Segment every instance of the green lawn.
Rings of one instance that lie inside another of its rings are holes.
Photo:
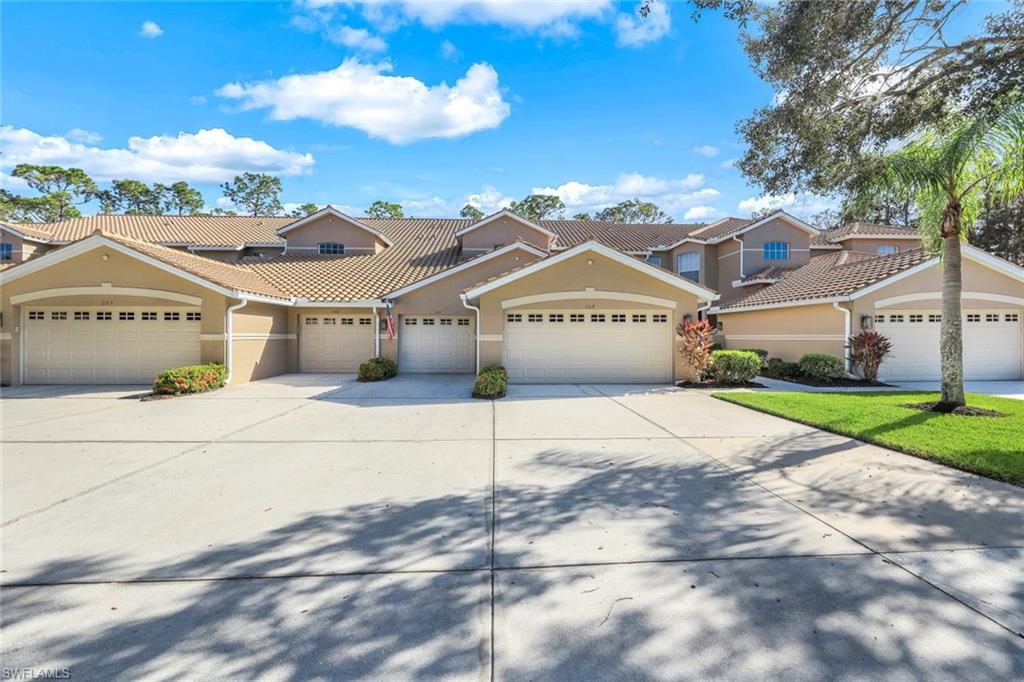
[[[1004,412],[1005,417],[972,417],[936,414],[900,407],[901,403],[918,403],[938,400],[938,393],[909,392],[829,393],[781,392],[717,392],[714,397],[839,434],[909,453],[993,478],[1024,485],[1024,401],[968,393],[968,405]]]

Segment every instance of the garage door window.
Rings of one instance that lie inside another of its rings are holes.
[[[157,312],[142,312],[141,317],[142,321],[157,321]]]
[[[201,321],[201,313],[197,312],[187,312],[186,315],[186,321]]]
[[[30,311],[28,315],[28,320],[41,320],[45,319],[45,313],[42,311]]]
[[[604,323],[606,318],[604,314],[591,314],[590,319],[591,323]]]
[[[929,314],[928,319],[929,323],[940,323],[941,321],[941,314]]]
[[[135,312],[127,312],[121,311],[123,312],[119,312],[118,319],[120,321],[133,321],[135,318]]]
[[[67,311],[56,311],[51,313],[51,320],[67,320]]]
[[[108,311],[100,311],[96,313],[96,319],[99,321],[112,321],[112,312]]]
[[[663,323],[667,322],[668,318],[667,314],[653,314],[652,317],[652,322],[657,323]]]
[[[971,323],[980,322],[981,320],[981,314],[967,314],[967,322]]]
[[[557,313],[555,314],[549,314],[548,318],[549,322],[560,323],[564,322],[564,314]]]
[[[1006,314],[1004,319],[1008,322],[1018,322],[1019,318],[1018,314]]]

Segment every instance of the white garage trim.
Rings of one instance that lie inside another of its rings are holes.
[[[642,303],[668,308],[675,308],[676,302],[669,299],[631,293],[607,291],[599,291],[592,288],[586,288],[580,291],[573,291],[555,292],[531,295],[505,300],[501,302],[502,309],[555,301],[586,299],[612,300]]]
[[[656,266],[651,265],[597,242],[589,241],[578,245],[552,256],[545,258],[513,272],[465,292],[468,299],[475,299],[483,294],[557,264],[568,259],[587,252],[593,252],[661,281],[671,286],[697,296],[700,301],[711,301],[719,299],[719,294]]]
[[[108,285],[98,286],[64,287],[29,292],[10,297],[10,302],[14,305],[52,297],[95,295],[116,295],[155,298],[199,306],[202,302],[202,298],[174,292],[153,289],[130,287],[116,287]]]
[[[923,292],[919,293],[896,296],[876,301],[874,305],[875,309],[911,302],[929,300],[942,300],[942,292]],[[995,293],[977,292],[966,291],[962,292],[961,299],[981,300],[1006,303],[1024,306],[1024,298]]]

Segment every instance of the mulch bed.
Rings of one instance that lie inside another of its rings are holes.
[[[677,382],[676,386],[686,388],[709,389],[740,388],[767,388],[762,384],[754,382],[738,383],[701,382],[700,382],[683,381]]]
[[[900,404],[901,407],[927,412],[932,412],[946,414],[952,414],[962,416],[995,417],[1004,417],[1008,415],[997,411],[982,408],[969,406],[960,406],[951,410],[942,408],[936,409],[940,404],[939,402],[926,402],[922,403],[910,403]]]
[[[893,387],[891,385],[880,382],[871,382],[859,379],[840,378],[829,382],[823,382],[801,377],[795,378],[777,379],[782,381],[816,387]]]

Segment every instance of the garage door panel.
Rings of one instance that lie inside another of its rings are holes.
[[[664,383],[672,380],[672,334],[668,313],[560,310],[511,312],[507,314],[504,334],[505,362],[511,380],[525,383],[610,382]]]
[[[158,318],[147,322],[144,335],[137,327],[143,308],[105,308],[99,309],[30,307],[25,324],[25,380],[29,383],[150,383],[161,370],[171,367],[200,362],[200,315],[197,309],[178,309],[166,311],[173,314],[169,319]],[[185,319],[189,312],[194,317],[190,320]]]
[[[1015,311],[997,310],[968,310],[964,311],[963,331],[964,351],[964,375],[966,380],[1016,380],[1021,378],[1021,314]],[[882,366],[881,379],[890,381],[909,380],[932,381],[941,379],[939,344],[940,310],[928,311],[889,311],[875,315],[875,328],[893,343],[893,353]]]
[[[300,367],[302,372],[313,373],[355,373],[360,365],[372,356],[374,350],[372,316],[330,315],[304,315],[300,321]]]
[[[399,320],[399,370],[404,373],[469,373],[475,370],[475,359],[474,326],[470,317],[459,317],[404,315]]]

